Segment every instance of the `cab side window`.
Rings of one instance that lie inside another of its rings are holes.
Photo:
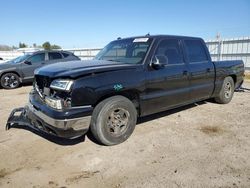
[[[37,63],[38,62],[45,61],[45,53],[38,53],[40,54],[36,54],[29,58],[28,61],[32,63]]]
[[[48,53],[49,59],[50,60],[62,59],[62,55],[60,53],[56,52],[50,52]]]
[[[183,63],[183,59],[179,44],[179,40],[177,39],[166,39],[161,41],[156,51],[155,55],[159,55],[167,57],[169,66],[170,65],[173,64],[181,64]]]
[[[63,52],[62,53],[63,57],[65,58],[69,56],[71,54]]]
[[[184,42],[186,47],[187,55],[190,62],[190,63],[201,62],[208,61],[208,58],[206,52],[204,48],[204,46],[200,40],[185,40]]]

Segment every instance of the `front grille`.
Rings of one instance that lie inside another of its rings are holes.
[[[43,97],[48,96],[50,95],[50,91],[49,87],[51,83],[52,82],[50,78],[46,76],[36,75],[35,77],[34,84],[34,88],[36,92],[37,90],[37,92],[41,98],[45,98]]]
[[[49,87],[51,83],[51,79],[50,78],[46,76],[36,75],[35,78],[35,82],[39,88],[39,89],[43,90],[44,88],[45,87],[49,88]]]

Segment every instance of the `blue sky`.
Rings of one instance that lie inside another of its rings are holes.
[[[149,34],[169,34],[199,36],[205,39],[214,39],[217,32],[219,32],[223,38],[230,38],[244,36],[250,36],[250,0],[86,0],[57,0],[2,0],[0,4],[0,44],[16,45],[20,42],[24,42],[30,45],[34,43],[41,44],[46,41],[60,45],[65,48],[82,47],[103,47],[106,43],[119,37],[124,37]]]

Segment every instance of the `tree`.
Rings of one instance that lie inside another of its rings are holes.
[[[51,49],[60,49],[62,48],[58,45],[55,44],[51,46]]]
[[[51,50],[51,46],[50,42],[46,41],[48,42],[43,43],[42,47],[46,50]]]
[[[19,48],[26,48],[27,46],[27,44],[20,42],[19,43]]]
[[[48,42],[43,43],[42,47],[46,50],[58,49],[62,49],[61,48],[60,46],[55,44],[51,45],[50,42],[46,41]]]
[[[14,50],[18,49],[18,47],[13,45],[12,48]]]

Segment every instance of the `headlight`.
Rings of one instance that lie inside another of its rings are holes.
[[[60,110],[62,109],[62,101],[60,99],[56,99],[48,97],[45,97],[45,100],[46,104],[53,108]]]
[[[72,84],[73,86],[73,81],[71,80],[63,80],[59,79],[57,80],[53,80],[51,84],[50,83],[50,88],[58,90],[66,91],[70,91]]]

